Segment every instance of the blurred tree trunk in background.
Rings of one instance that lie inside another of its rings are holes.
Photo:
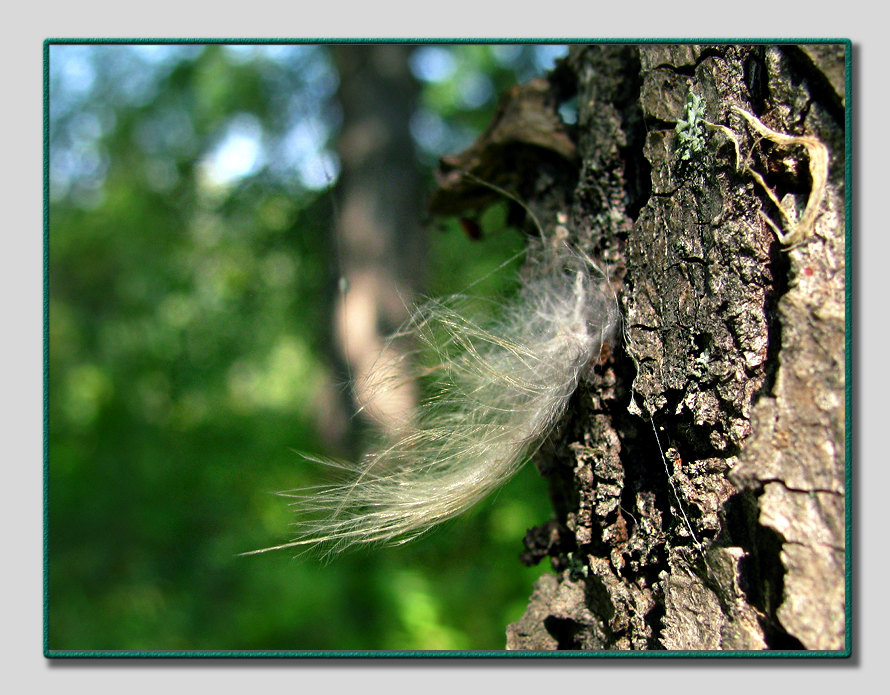
[[[551,229],[562,212],[574,237],[613,277],[624,317],[623,331],[574,399],[569,418],[539,453],[537,465],[550,482],[556,519],[527,533],[525,560],[530,563],[549,557],[556,571],[539,579],[525,616],[507,629],[508,649],[677,650],[841,649],[845,647],[845,82],[844,45],[782,46],[576,46],[549,78],[514,89],[502,103],[492,126],[468,152],[442,161],[443,186],[432,206],[454,214],[459,195],[474,205],[486,192],[466,184],[465,170],[514,190]],[[759,172],[793,219],[799,218],[819,177],[810,173],[807,150],[799,146],[779,146],[759,136],[733,106],[755,115],[775,132],[812,136],[828,148],[829,176],[814,227],[797,246],[783,245],[767,220],[782,228],[782,215],[751,171]],[[559,123],[556,107],[577,96],[577,126]]]
[[[426,251],[418,224],[422,211],[422,184],[409,125],[419,90],[407,63],[412,46],[387,44],[361,46],[337,45],[331,49],[340,77],[338,96],[343,111],[343,124],[337,144],[341,167],[338,191],[339,211],[337,227],[341,290],[335,315],[337,342],[354,380],[356,403],[384,429],[396,427],[412,408],[416,398],[412,384],[387,389],[385,394],[376,393],[381,384],[378,378],[402,382],[395,365],[401,345],[384,346],[385,337],[394,332],[407,316],[407,304],[424,280]],[[391,370],[380,370],[381,363],[394,365]],[[372,367],[376,365],[373,382],[368,382]]]

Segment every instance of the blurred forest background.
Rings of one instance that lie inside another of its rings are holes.
[[[286,550],[246,557],[238,554],[288,541],[293,512],[276,492],[319,483],[321,470],[295,454],[353,455],[363,447],[365,425],[350,417],[343,362],[334,348],[336,291],[347,253],[334,231],[345,216],[330,189],[348,171],[350,111],[340,78],[358,48],[316,45],[52,44],[48,46],[49,326],[47,506],[48,626],[49,650],[350,650],[503,649],[506,625],[522,616],[535,579],[546,567],[524,568],[518,559],[526,529],[550,517],[546,486],[530,465],[496,497],[409,545],[349,552],[327,563]],[[523,245],[519,234],[504,228],[504,207],[494,207],[482,218],[483,240],[475,241],[454,221],[423,220],[423,201],[438,157],[467,147],[487,124],[503,89],[542,73],[567,51],[564,46],[498,45],[416,45],[396,48],[407,67],[398,79],[409,98],[408,141],[400,150],[417,170],[422,238],[410,262],[428,295],[456,292],[485,277],[472,291],[491,296],[511,290]],[[390,181],[386,154],[372,165],[379,181]],[[398,254],[398,239],[385,252]]]

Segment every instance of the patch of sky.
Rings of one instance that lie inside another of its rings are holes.
[[[555,65],[556,61],[568,54],[568,46],[559,44],[502,44],[491,46],[492,55],[502,66],[515,70],[518,82],[524,82],[552,69]]]
[[[301,75],[304,84],[310,91],[310,96],[317,100],[326,100],[334,96],[339,85],[339,75],[331,61],[327,52],[315,51],[307,56],[306,60],[301,64]]]
[[[326,145],[332,129],[330,121],[324,119],[319,115],[295,121],[291,127],[283,137],[279,152],[280,158],[277,163],[277,168],[285,174],[295,174],[303,187],[312,190],[320,190],[332,185],[337,179],[340,169],[339,159]]]
[[[307,56],[318,52],[319,46],[309,45],[272,43],[258,45],[259,55],[266,59],[283,64],[292,63],[303,60]]]
[[[268,76],[273,92],[287,95],[281,103],[281,120],[277,135],[270,135],[267,144],[267,156],[269,171],[283,179],[295,179],[304,189],[319,190],[328,187],[336,181],[340,171],[339,160],[329,146],[329,141],[342,122],[342,114],[338,105],[332,100],[339,85],[339,76],[332,63],[328,47],[315,45],[267,45],[260,47],[263,54],[282,69]]]
[[[71,45],[54,45],[49,48],[49,72],[51,85],[55,87],[58,93],[53,95],[62,103],[79,95],[85,95],[91,90],[96,78],[96,71],[92,62],[91,46]]]
[[[449,78],[458,67],[451,48],[437,45],[425,45],[419,47],[412,52],[409,61],[409,65],[412,72],[417,79],[427,82],[437,82]]]
[[[330,186],[338,179],[340,171],[340,160],[332,151],[325,149],[311,154],[298,162],[296,168],[301,184],[306,188],[312,190],[321,190]]]
[[[59,146],[51,148],[49,160],[50,199],[57,202],[69,194],[92,205],[96,202],[96,193],[104,183],[109,164],[108,154],[100,142],[103,126],[101,118],[93,112],[83,112],[70,119],[63,133],[57,133],[55,139]]]
[[[578,119],[578,99],[576,95],[570,99],[560,104],[558,108],[558,112],[563,122],[567,124],[576,124]]]
[[[569,49],[568,45],[535,45],[533,52],[533,59],[536,67],[540,72],[545,72],[553,69],[558,60],[568,55]]]
[[[112,103],[122,103],[132,106],[143,106],[155,98],[158,84],[174,66],[183,60],[194,59],[205,47],[200,45],[123,44],[92,44],[88,45],[51,45],[49,67],[51,86],[50,118],[63,115],[83,106],[85,101],[101,97]]]
[[[261,53],[261,46],[256,44],[235,44],[222,46],[227,58],[237,64],[246,64],[251,62],[257,58]]]
[[[254,115],[242,113],[237,115],[230,120],[220,141],[210,152],[202,164],[206,175],[210,182],[219,185],[227,185],[258,172],[265,160],[263,149],[263,127]]]
[[[137,45],[93,45],[91,56],[93,65],[96,67],[100,83],[99,93],[105,92],[109,100],[136,107],[146,106],[156,97],[159,82],[169,69],[178,62],[177,46]]]
[[[135,44],[129,47],[134,55],[145,64],[154,66],[171,67],[182,60],[195,58],[206,48],[200,44]]]

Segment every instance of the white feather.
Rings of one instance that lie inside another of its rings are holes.
[[[315,459],[346,474],[346,482],[287,493],[296,498],[298,536],[289,543],[266,549],[323,545],[331,553],[357,544],[406,542],[444,520],[457,516],[507,481],[526,461],[560,419],[588,364],[599,355],[602,345],[616,325],[618,313],[603,276],[589,258],[563,241],[533,240],[530,247],[518,298],[501,306],[495,325],[482,326],[467,314],[468,298],[460,296],[430,301],[417,308],[398,335],[413,334],[424,348],[409,356],[434,355],[432,363],[418,367],[415,375],[432,380],[431,395],[421,404],[415,417],[355,463]]]

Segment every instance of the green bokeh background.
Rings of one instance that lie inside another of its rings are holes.
[[[518,559],[525,530],[550,518],[545,484],[530,465],[496,496],[410,545],[350,552],[326,563],[285,551],[245,557],[239,553],[285,541],[292,515],[279,491],[319,482],[319,472],[294,452],[331,454],[350,446],[330,436],[328,412],[342,383],[329,352],[330,298],[336,285],[331,196],[316,180],[325,163],[326,139],[336,136],[336,74],[326,46],[78,45],[48,44],[49,185],[49,318],[47,508],[47,647],[51,650],[354,650],[503,649],[505,625],[521,616],[535,579],[545,568],[523,568]],[[532,46],[417,46],[413,60],[423,88],[417,128],[419,159],[428,168],[438,155],[466,146],[490,119],[500,89],[543,70],[559,50]],[[457,291],[488,274],[473,290],[490,296],[510,291],[518,262],[491,275],[490,271],[523,247],[519,235],[503,228],[503,210],[494,207],[484,216],[485,241],[473,242],[452,222],[430,227],[431,292]],[[252,165],[223,181],[213,166],[232,133],[250,134],[260,146]]]

